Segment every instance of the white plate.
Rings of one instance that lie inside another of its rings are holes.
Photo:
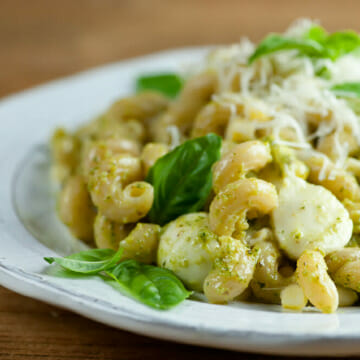
[[[152,71],[174,70],[183,64],[202,59],[206,50],[197,48],[165,52],[99,68],[0,100],[0,280],[1,284],[19,293],[63,307],[108,325],[146,335],[181,342],[229,349],[274,354],[315,355],[351,355],[360,354],[360,308],[341,309],[334,315],[325,315],[310,310],[304,313],[282,312],[279,306],[247,304],[219,306],[188,300],[173,310],[164,312],[153,310],[122,295],[96,279],[83,280],[52,277],[45,274],[46,266],[43,257],[73,251],[82,245],[73,240],[55,217],[51,190],[47,178],[48,156],[44,145],[54,127],[61,125],[73,127],[88,120],[106,108],[113,100],[132,91],[133,80],[137,74]]]

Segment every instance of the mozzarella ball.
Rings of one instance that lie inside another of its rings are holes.
[[[218,240],[216,235],[210,231],[209,226],[208,214],[200,212],[184,215],[171,222],[163,229],[159,244],[157,260],[159,266],[172,270],[186,285],[190,289],[198,291],[203,291],[203,283],[205,278],[211,270],[214,260],[219,248]]]
[[[284,183],[279,192],[279,206],[273,211],[272,216],[273,224],[280,248],[284,250],[289,257],[295,260],[299,258],[303,251],[308,250],[319,250],[325,255],[333,251],[341,249],[347,244],[351,237],[353,225],[348,213],[344,207],[331,192],[321,186],[311,184],[297,177],[289,177]]]

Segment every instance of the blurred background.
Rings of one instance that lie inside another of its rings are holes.
[[[106,63],[165,49],[194,45],[231,43],[237,41],[243,36],[248,36],[253,40],[259,40],[270,31],[282,31],[297,17],[310,17],[319,20],[330,31],[348,28],[360,31],[360,0],[139,0],[0,0],[0,97],[54,79]],[[228,359],[264,359],[261,355],[242,354],[175,344],[147,338],[110,328],[68,312],[21,296],[0,287],[0,359],[160,359],[164,358],[179,359],[218,359],[224,356]]]
[[[58,1],[43,0],[0,0],[0,96],[58,77],[69,74],[105,63],[165,49],[193,45],[230,43],[238,40],[245,35],[257,41],[270,31],[282,31],[297,17],[309,17],[317,19],[330,30],[345,28],[360,30],[359,14],[360,10],[360,1],[356,0],[166,0],[65,0]]]

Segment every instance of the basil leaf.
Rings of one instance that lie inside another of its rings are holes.
[[[87,274],[95,274],[101,271],[106,270],[116,265],[119,261],[122,255],[123,249],[121,248],[116,252],[111,249],[95,249],[79,252],[66,257],[60,258],[47,257],[43,259],[51,264],[55,262],[60,265],[64,268],[71,271],[78,273]]]
[[[305,38],[303,39],[309,39],[317,42],[323,44],[327,38],[328,36],[328,34],[326,30],[322,27],[318,25],[314,25],[316,26],[312,26],[303,37]]]
[[[328,36],[324,42],[324,46],[327,52],[327,56],[333,60],[335,60],[340,57],[346,54],[350,53],[354,51],[360,47],[360,37],[356,32],[348,30],[350,31],[346,31],[336,32]]]
[[[176,218],[180,215],[200,210],[204,205],[210,193],[212,185],[212,166],[220,157],[220,150],[222,140],[220,136],[213,134],[206,134],[208,135],[187,141],[159,159],[156,162],[150,170],[146,180],[154,186],[154,200],[153,205],[148,215],[151,222],[162,225]]]
[[[334,60],[344,55],[352,52],[360,47],[360,39],[359,35],[355,32],[350,30],[342,31],[335,32],[329,35],[321,26],[315,26],[310,28],[308,32],[305,36],[305,38],[317,41],[318,43],[323,45],[325,50],[323,57],[327,57]]]
[[[172,73],[165,73],[163,74],[147,75],[139,77],[136,81],[136,91],[139,92],[149,90],[154,90],[160,92],[169,97],[173,98],[177,96],[181,89],[183,84],[183,80],[177,75]]]
[[[52,266],[47,267],[42,273],[50,276],[63,278],[74,279],[79,279],[92,278],[96,277],[97,274],[86,274],[75,272],[72,271],[64,268],[58,264],[54,263],[54,265]]]
[[[345,83],[339,84],[332,86],[331,91],[335,93],[336,96],[340,97],[345,98],[348,104],[356,114],[360,115],[360,83],[358,82],[349,82]]]
[[[339,84],[333,86],[331,89],[336,95],[341,97],[358,98],[360,97],[360,83],[358,82],[349,82],[345,83]]]
[[[188,297],[192,293],[187,291],[181,281],[169,270],[150,265],[146,265],[133,260],[126,260],[117,265],[116,267],[105,273],[112,278],[106,281],[116,289],[121,291],[143,303],[151,307],[158,309],[168,309],[178,304]]]
[[[249,64],[260,57],[276,52],[280,51],[289,50],[298,50],[301,54],[309,56],[321,56],[324,52],[323,46],[316,41],[309,39],[300,39],[288,38],[281,35],[275,34],[270,34],[260,43],[254,52],[249,59]]]
[[[266,37],[258,46],[249,59],[250,64],[256,59],[260,57],[274,52],[288,50],[298,50],[300,54],[314,58],[330,58],[332,61],[344,55],[352,52],[360,48],[360,37],[356,32],[348,30],[349,31],[341,31],[328,35],[326,31],[320,26],[313,26],[304,35],[302,39],[289,38],[278,34],[272,34]]]

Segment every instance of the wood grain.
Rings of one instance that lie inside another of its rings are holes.
[[[360,3],[356,0],[251,0],[247,1],[231,0],[119,0],[64,0],[60,1],[38,0],[0,0],[0,96],[58,77],[101,64],[133,56],[169,48],[193,45],[228,43],[236,41],[242,36],[248,35],[256,41],[270,31],[280,31],[286,28],[290,22],[299,17],[310,17],[320,19],[328,29],[349,28],[360,29],[359,18]]]
[[[182,345],[177,345],[144,337],[113,329],[63,310],[21,296],[0,287],[0,358],[17,359],[35,359],[39,358],[52,359],[141,359],[166,359],[171,353],[171,359],[178,360],[198,358],[205,355],[207,359],[216,359],[227,354],[223,351]],[[236,354],[228,352],[230,359],[235,359]]]
[[[38,0],[0,0],[0,97],[43,82],[105,63],[164,49],[192,45],[230,43],[238,40],[241,36],[248,35],[256,41],[270,31],[281,31],[296,18],[305,16],[320,19],[329,30],[344,28],[360,29],[359,17],[360,2],[356,0],[252,0],[248,1],[228,0],[121,0],[64,0],[60,1]],[[16,294],[0,287],[0,359],[175,359],[263,359],[265,356],[243,354],[176,344],[155,340],[110,328],[68,312]]]

